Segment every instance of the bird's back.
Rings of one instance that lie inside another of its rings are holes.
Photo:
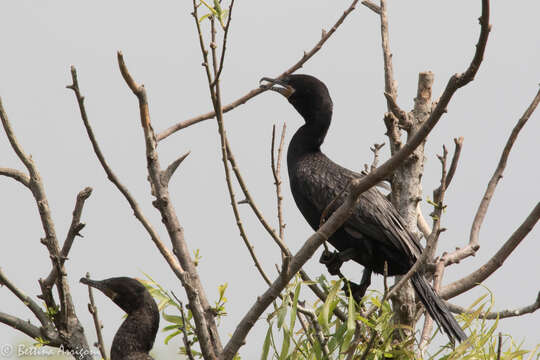
[[[329,239],[330,243],[340,251],[351,248],[362,250],[354,260],[378,273],[382,273],[384,268],[384,261],[388,262],[390,275],[405,273],[420,254],[422,249],[415,237],[406,229],[400,216],[393,205],[374,187],[362,193],[351,216],[339,230]],[[348,185],[352,179],[364,176],[360,174],[339,166],[319,151],[304,153],[298,156],[288,156],[289,175],[292,194],[299,209],[314,230],[318,229],[322,214],[329,204],[333,202],[329,209],[328,216],[341,205],[349,192]]]

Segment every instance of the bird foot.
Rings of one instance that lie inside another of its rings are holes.
[[[340,269],[343,263],[344,262],[336,251],[332,252],[328,250],[324,250],[320,257],[319,262],[327,267],[328,272],[332,275],[336,276],[342,276]]]
[[[369,286],[369,284],[357,284],[353,282],[347,281],[346,282],[343,287],[343,290],[348,294],[352,296],[354,300],[358,303],[360,303],[360,302],[364,296]]]

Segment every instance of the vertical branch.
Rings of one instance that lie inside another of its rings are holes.
[[[281,180],[281,166],[282,156],[284,145],[285,134],[286,128],[286,123],[283,124],[280,142],[278,149],[277,156],[277,162],[275,159],[275,124],[273,127],[272,136],[271,157],[271,161],[272,173],[274,178],[274,182],[276,189],[277,209],[277,213],[279,228],[279,236],[282,242],[284,240],[284,234],[285,224],[283,220],[282,203],[283,198],[281,188],[282,181]]]
[[[107,354],[105,346],[101,329],[104,328],[99,318],[97,306],[95,304],[92,287],[88,285],[88,294],[89,298],[88,309],[92,316],[97,337],[97,343],[95,344],[99,350],[103,360],[107,360]],[[87,271],[86,278],[90,280],[90,275]]]
[[[125,64],[122,53],[118,51],[118,61],[121,73],[127,85],[138,99],[141,124],[143,129],[146,147],[147,167],[153,194],[157,197],[153,204],[159,211],[174,248],[174,253],[185,271],[180,278],[189,300],[190,306],[197,328],[197,333],[203,355],[209,359],[215,359],[221,350],[221,346],[215,321],[215,315],[210,306],[185,240],[183,229],[180,224],[170,198],[168,190],[168,184],[164,184],[161,180],[164,173],[161,169],[157,149],[157,142],[151,124],[145,87],[136,83],[131,76]]]

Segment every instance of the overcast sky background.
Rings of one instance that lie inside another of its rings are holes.
[[[147,88],[153,127],[158,132],[175,123],[211,109],[190,1],[18,1],[0,3],[0,95],[20,143],[33,157],[41,173],[60,241],[66,237],[77,192],[89,185],[95,190],[83,210],[84,238],[77,238],[66,264],[75,304],[91,343],[96,337],[87,307],[87,289],[77,281],[88,271],[97,279],[118,276],[143,277],[143,271],[183,298],[185,293],[119,192],[108,180],[93,153],[81,121],[73,93],[64,87],[71,83],[69,66],[75,64],[91,123],[108,162],[135,197],[166,243],[170,244],[151,201],[137,103],[121,77],[116,60],[116,51],[121,49],[133,77]],[[536,93],[540,79],[540,1],[492,1],[491,21],[493,26],[482,67],[473,83],[458,91],[427,145],[423,198],[430,197],[439,180],[440,166],[435,156],[444,144],[453,149],[452,137],[465,136],[461,162],[446,199],[448,206],[442,225],[448,229],[441,237],[441,250],[449,250],[467,243],[472,219],[510,131]],[[191,250],[200,249],[202,260],[198,268],[210,300],[217,299],[217,286],[228,281],[228,314],[219,329],[224,343],[248,308],[266,288],[239,237],[226,192],[216,122],[210,120],[184,130],[159,143],[162,167],[186,151],[192,151],[170,183],[170,191]],[[326,45],[300,72],[316,75],[328,85],[334,102],[334,121],[322,150],[338,163],[358,171],[371,159],[370,144],[386,141],[383,119],[385,108],[379,17],[360,5]],[[351,1],[236,1],[222,85],[224,104],[232,101],[258,85],[261,76],[276,76],[295,62],[319,40],[322,27],[328,30]],[[479,32],[480,1],[463,0],[447,1],[389,1],[390,38],[401,107],[411,109],[416,90],[418,72],[428,70],[435,72],[434,98],[440,94],[451,74],[465,70],[473,55]],[[540,198],[538,161],[540,122],[538,111],[521,132],[482,229],[478,255],[446,270],[445,284],[464,276],[486,262],[520,224]],[[303,121],[293,108],[276,93],[266,93],[225,115],[230,142],[248,185],[265,216],[275,224],[275,201],[269,154],[271,126],[288,121],[287,141]],[[9,178],[0,177],[0,267],[13,282],[33,298],[39,293],[38,278],[48,275],[51,266],[46,249],[39,241],[43,234],[36,206],[29,191]],[[539,231],[535,228],[492,278],[483,284],[495,294],[495,309],[517,308],[534,302],[539,289]],[[280,262],[278,250],[245,205],[241,210],[248,234],[267,272],[275,276],[274,264]],[[284,211],[287,223],[286,241],[295,251],[312,232],[293,203],[284,164]],[[529,348],[540,342],[539,313],[502,321],[498,328]],[[97,298],[108,347],[122,319],[122,311],[100,294]],[[0,289],[0,310],[37,323],[30,312],[5,287]],[[260,319],[240,353],[246,360],[259,357],[266,322]],[[23,169],[2,131],[0,138],[0,166]],[[0,325],[0,344],[31,340],[7,326]],[[487,291],[480,287],[452,301],[467,306]],[[306,267],[313,277],[325,271],[316,254]],[[345,269],[353,279],[359,280],[362,268],[352,264]],[[160,334],[154,349],[163,349],[164,334]],[[181,345],[178,336],[168,349]],[[381,288],[380,276],[372,287]],[[389,157],[386,145],[381,158]]]

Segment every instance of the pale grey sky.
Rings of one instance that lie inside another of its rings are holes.
[[[91,122],[110,165],[140,203],[145,213],[159,229],[159,217],[150,202],[143,143],[136,101],[119,74],[115,51],[122,50],[133,77],[147,87],[153,126],[158,131],[211,108],[189,1],[19,1],[0,3],[0,95],[21,145],[33,156],[42,175],[60,240],[65,238],[77,192],[88,185],[95,189],[83,212],[84,238],[76,240],[67,265],[73,295],[90,342],[96,339],[88,310],[86,288],[77,282],[88,270],[97,279],[119,275],[142,277],[143,270],[177,294],[183,294],[181,287],[118,191],[109,182],[90,148],[72,92],[64,87],[70,83],[69,66],[75,64]],[[474,82],[456,94],[446,114],[429,139],[426,149],[425,198],[437,186],[440,170],[436,156],[443,143],[453,148],[452,137],[465,136],[462,159],[448,194],[441,248],[447,250],[466,244],[473,215],[512,127],[531,101],[540,81],[539,1],[492,1],[492,28],[484,62]],[[172,180],[170,189],[191,250],[200,249],[202,259],[199,270],[211,299],[217,299],[217,285],[228,282],[228,316],[221,322],[221,336],[225,342],[244,312],[266,288],[238,235],[226,191],[215,121],[209,120],[172,136],[159,144],[162,165],[188,150],[193,151]],[[378,17],[360,5],[322,50],[300,72],[316,75],[328,85],[334,101],[334,121],[323,149],[336,162],[357,170],[371,160],[370,144],[385,141],[383,118],[385,103]],[[350,1],[237,1],[230,36],[229,49],[222,81],[224,102],[228,103],[256,86],[261,76],[275,76],[291,65],[320,38],[321,28],[329,29]],[[411,108],[419,71],[431,70],[435,73],[434,96],[438,96],[452,73],[463,71],[471,59],[479,30],[480,1],[389,0],[390,38],[401,107]],[[445,283],[464,276],[489,259],[540,199],[538,162],[540,113],[535,113],[520,135],[481,232],[481,248],[477,256],[447,270]],[[252,193],[266,216],[275,223],[275,203],[269,156],[271,125],[288,122],[287,142],[302,122],[292,107],[276,94],[266,93],[225,116],[231,144]],[[10,179],[0,177],[0,265],[8,277],[30,296],[40,293],[37,279],[49,273],[50,263],[46,249],[39,242],[42,232],[35,204],[28,191]],[[483,284],[495,294],[495,309],[517,308],[533,302],[539,289],[539,232],[535,228],[501,268]],[[279,252],[247,208],[241,208],[248,234],[269,274],[279,259]],[[517,319],[503,320],[498,328],[529,348],[540,342],[538,331],[540,312]],[[292,201],[288,186],[284,186],[287,244],[297,250],[311,232]],[[102,295],[97,297],[108,346],[122,319],[122,311]],[[31,314],[6,288],[0,288],[1,310],[34,320]],[[260,320],[241,352],[245,359],[255,358],[260,350],[265,322]],[[0,139],[0,166],[22,169],[2,132]],[[17,342],[26,336],[0,324],[0,343]],[[452,301],[465,306],[487,291],[480,287]],[[316,256],[306,267],[313,276],[325,271]],[[360,278],[361,267],[353,265],[346,267],[352,278]],[[154,348],[164,348],[161,333]]]

